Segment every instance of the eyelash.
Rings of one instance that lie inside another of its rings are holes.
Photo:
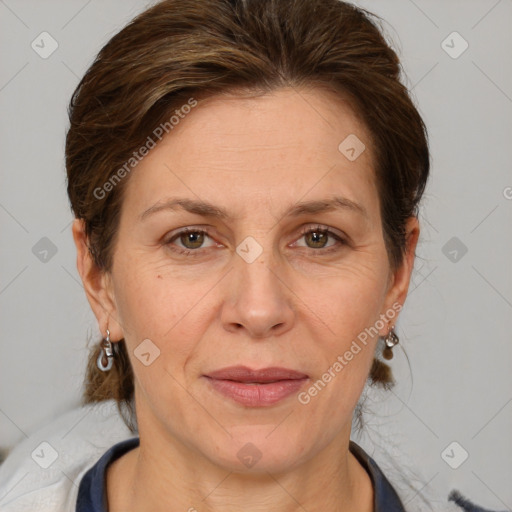
[[[310,247],[309,250],[316,252],[322,252],[325,254],[329,254],[340,249],[340,246],[348,245],[347,241],[329,229],[319,225],[315,227],[305,227],[301,232],[299,239],[312,232],[328,235],[336,240],[340,244],[324,248],[315,249]],[[200,248],[196,249],[184,249],[172,245],[172,242],[184,234],[191,233],[210,236],[208,231],[201,228],[190,228],[188,227],[174,234],[168,241],[164,242],[164,245],[168,246],[171,250],[185,256],[194,256],[192,257],[200,256]]]

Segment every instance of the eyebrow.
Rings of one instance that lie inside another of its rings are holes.
[[[141,221],[154,214],[161,211],[173,211],[181,209],[200,216],[225,220],[231,217],[226,210],[205,201],[182,198],[171,198],[164,201],[158,202],[140,214],[139,219]],[[356,213],[368,219],[369,218],[367,210],[362,205],[344,197],[339,196],[335,196],[324,200],[317,200],[297,203],[288,208],[284,213],[283,217],[289,216],[294,217],[307,214],[317,214],[336,210],[340,209]]]

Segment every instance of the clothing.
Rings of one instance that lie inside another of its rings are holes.
[[[114,401],[110,400],[96,404],[76,407],[37,429],[28,437],[14,447],[0,466],[0,512],[74,512],[79,484],[83,476],[108,449],[121,440],[133,437],[133,433],[127,428],[118,412]]]
[[[113,400],[74,409],[33,433],[30,437],[17,445],[0,466],[0,512],[107,512],[104,479],[107,465],[138,445],[140,440],[126,426],[119,415]],[[403,504],[395,489],[374,460],[355,442],[351,441],[349,448],[369,474],[374,488],[375,512],[420,512],[419,507],[407,508],[407,503]],[[450,496],[453,501],[426,510],[444,512],[491,512],[472,504],[456,491]]]

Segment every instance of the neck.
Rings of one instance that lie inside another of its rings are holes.
[[[343,440],[338,437],[313,459],[287,472],[273,473],[266,471],[246,473],[239,473],[226,470],[176,442],[142,435],[140,446],[130,451],[110,465],[107,470],[107,493],[110,512],[184,512],[238,512],[242,510],[249,512],[266,512],[270,509],[281,512],[328,511],[347,512],[355,510],[366,512],[373,512],[373,488],[368,474],[348,449],[349,436],[344,435]]]

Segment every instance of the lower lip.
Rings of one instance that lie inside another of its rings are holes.
[[[207,376],[208,380],[215,390],[224,395],[243,405],[253,407],[260,407],[273,405],[298,392],[303,385],[308,380],[307,378],[290,380],[285,380],[262,384],[249,384],[228,380],[213,379]]]

